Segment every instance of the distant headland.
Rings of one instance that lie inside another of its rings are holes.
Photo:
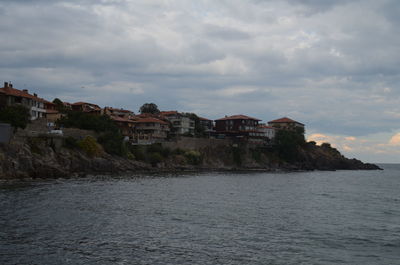
[[[11,83],[5,82],[0,91],[0,178],[50,178],[78,176],[88,174],[107,174],[146,171],[219,170],[253,170],[276,171],[353,169],[379,169],[377,165],[363,163],[355,159],[347,159],[328,143],[318,145],[314,142],[307,142],[304,137],[305,125],[287,117],[279,118],[263,124],[260,119],[241,114],[228,116],[213,120],[201,117],[194,113],[185,113],[177,111],[160,111],[155,103],[146,103],[141,106],[138,114],[126,109],[111,107],[102,108],[93,103],[84,102],[68,103],[56,98],[51,102],[25,90],[15,89]]]

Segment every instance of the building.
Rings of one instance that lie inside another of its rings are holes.
[[[12,83],[4,82],[4,87],[0,88],[0,104],[3,106],[7,106],[20,105],[24,106],[29,109],[31,120],[35,120],[39,118],[45,117],[46,110],[45,109],[43,99],[39,98],[36,94],[32,94],[34,95],[29,94],[27,89],[22,90],[14,89]]]
[[[134,129],[135,133],[134,140],[136,143],[143,144],[147,144],[151,143],[160,142],[166,139],[170,130],[168,123],[159,119],[151,117],[145,118],[140,118],[134,121]]]
[[[262,135],[262,137],[265,137],[266,141],[269,142],[275,138],[275,129],[274,127],[263,124],[259,124],[258,129],[258,130]]]
[[[298,128],[303,130],[304,133],[304,124],[301,123],[286,117],[284,117],[279,119],[273,120],[268,122],[268,125],[274,127],[275,129],[282,130],[296,131],[297,129]]]
[[[102,111],[102,115],[103,114],[110,116],[116,116],[124,118],[129,119],[133,118],[135,114],[132,111],[123,109],[109,107],[105,107]]]
[[[56,106],[57,105],[53,103],[44,99],[42,99],[46,113],[45,111],[45,117],[48,122],[53,123],[60,118],[61,118],[61,113],[57,110]]]
[[[71,104],[72,110],[75,111],[83,112],[95,115],[100,115],[102,110],[101,109],[98,105],[92,103],[82,102],[78,102]]]
[[[129,138],[133,138],[134,136],[134,126],[135,122],[132,120],[126,118],[113,115],[114,116],[110,116],[111,119],[120,130],[121,134],[126,137]]]
[[[164,111],[159,113],[161,118],[169,121],[171,125],[171,134],[176,135],[188,135],[186,134],[194,135],[195,125],[195,121],[186,115],[178,112],[176,111]]]
[[[201,127],[204,131],[205,134],[209,136],[215,132],[214,129],[214,122],[211,120],[203,117],[199,117],[199,122]]]
[[[226,116],[223,118],[215,120],[215,128],[216,134],[218,138],[223,138],[227,137],[239,139],[243,139],[248,140],[254,142],[263,142],[263,138],[262,134],[258,129],[260,119],[250,117],[245,115],[235,115],[231,116]]]

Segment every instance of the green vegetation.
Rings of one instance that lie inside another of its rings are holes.
[[[98,137],[98,141],[103,147],[106,152],[110,154],[121,156],[127,156],[128,152],[128,149],[124,141],[124,137],[117,131],[107,131]]]
[[[74,138],[70,136],[65,138],[63,143],[63,147],[70,149],[80,148],[79,147],[78,142],[79,141]]]
[[[262,156],[263,151],[259,148],[255,148],[250,150],[251,152],[251,153],[253,160],[254,160],[259,163],[261,162]]]
[[[113,155],[124,156],[124,157],[128,156],[128,149],[124,141],[124,138],[121,134],[118,128],[110,118],[106,115],[100,115],[102,116],[87,114],[87,113],[72,111],[68,111],[66,116],[57,121],[57,124],[62,126],[95,131],[95,132],[100,133],[100,135],[97,140],[103,147],[106,152]],[[70,139],[70,142],[65,144],[72,144],[71,147],[74,147]]]
[[[190,151],[186,151],[184,155],[186,159],[188,164],[194,165],[198,165],[202,163],[203,158],[200,152],[193,150],[188,150]]]
[[[64,105],[62,101],[60,100],[61,99],[55,98],[52,103],[54,103],[56,106],[56,110],[60,112],[61,113],[67,113],[68,110],[67,109]]]
[[[30,137],[26,139],[32,153],[35,153],[41,155],[42,153],[40,146],[41,145],[43,144],[43,139],[42,139],[38,137]]]
[[[304,129],[298,128],[296,131],[278,130],[275,137],[275,143],[274,150],[278,155],[279,157],[288,162],[294,161],[298,158],[299,154],[299,148],[305,145],[306,142],[304,136]]]
[[[25,107],[21,105],[16,105],[14,106],[7,106],[0,110],[0,122],[8,123],[14,128],[15,132],[18,128],[25,129],[27,125],[30,121],[30,117],[29,110]]]
[[[185,115],[189,118],[193,120],[194,120],[195,125],[194,132],[194,136],[197,137],[204,137],[205,135],[205,130],[203,126],[201,124],[200,119],[196,114],[192,113],[186,113]]]
[[[134,146],[132,145],[128,145],[128,149],[129,151],[135,158],[137,160],[145,162],[150,163],[154,166],[168,158],[172,153],[170,149],[166,147],[163,147],[161,144],[157,143],[152,145],[144,146],[138,145]]]
[[[140,107],[139,112],[143,114],[145,113],[156,114],[160,113],[160,112],[157,105],[154,103],[146,103],[144,104]]]
[[[63,117],[57,121],[57,125],[63,125],[64,127],[79,128],[77,129],[92,130],[98,132],[118,132],[118,128],[110,118],[106,115],[93,115],[86,113],[74,111],[69,111],[66,116]]]
[[[241,166],[242,164],[242,155],[244,152],[245,151],[241,149],[243,148],[237,147],[231,147],[231,150],[230,150],[232,154],[232,157],[234,162],[237,166]]]
[[[152,152],[148,154],[148,162],[151,163],[152,166],[156,166],[159,163],[163,161],[163,158],[161,154],[157,152]]]
[[[93,157],[102,155],[103,151],[101,147],[97,142],[95,138],[91,136],[86,136],[84,139],[78,142],[79,147],[89,156]]]

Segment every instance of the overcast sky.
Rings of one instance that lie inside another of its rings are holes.
[[[104,106],[122,107],[136,112],[144,102],[154,102],[163,110],[176,110],[190,112],[212,119],[235,114],[245,114],[267,121],[286,116],[306,124],[307,137],[318,142],[330,142],[346,155],[372,162],[400,162],[400,2],[396,0],[367,1],[335,0],[195,0],[78,0],[0,0],[0,80],[12,81],[15,88],[26,89],[50,100],[57,97],[64,101],[88,101]]]

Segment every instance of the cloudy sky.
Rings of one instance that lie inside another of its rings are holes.
[[[284,1],[266,0],[75,0],[0,0],[0,80],[12,81],[15,88],[26,89],[50,100],[57,97],[65,101],[88,101],[104,106],[122,107],[136,112],[144,102],[154,102],[163,110],[179,110],[214,119],[227,115],[246,114],[266,121],[284,116],[288,116],[306,124],[307,137],[318,142],[330,142],[346,155],[372,162],[400,162],[400,2],[396,0],[288,0]]]

